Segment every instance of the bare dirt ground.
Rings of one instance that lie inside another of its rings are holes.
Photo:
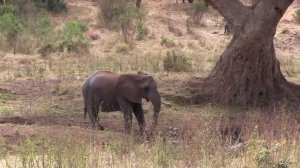
[[[0,106],[9,109],[1,111],[9,111],[0,118],[0,137],[14,146],[19,144],[25,138],[34,138],[42,136],[57,137],[67,133],[74,137],[92,135],[96,138],[105,140],[103,133],[107,131],[118,133],[123,133],[123,118],[121,112],[109,113],[100,115],[100,121],[105,128],[105,131],[94,131],[89,129],[89,121],[83,117],[81,90],[81,84],[86,76],[86,74],[77,78],[57,78],[57,74],[53,74],[49,73],[47,77],[37,78],[23,77],[12,79],[3,79],[0,84],[0,94],[14,95],[15,99],[7,98],[0,99]],[[151,46],[150,50],[155,50],[162,47],[159,44],[161,34],[173,35],[168,29],[169,23],[174,25],[183,32],[183,36],[176,37],[176,42],[184,44],[181,48],[189,51],[189,43],[194,42],[198,44],[199,38],[212,39],[206,43],[213,50],[218,47],[213,44],[229,41],[231,37],[223,36],[222,18],[213,13],[209,13],[204,16],[203,27],[194,29],[195,35],[191,35],[186,32],[186,11],[189,7],[188,3],[184,4],[166,1],[144,1],[143,5],[148,13],[146,23],[154,37],[145,41],[135,41],[136,50],[142,50]],[[211,109],[209,105],[199,106],[180,106],[171,102],[170,95],[176,94],[189,93],[182,87],[191,76],[208,73],[198,72],[190,74],[174,74],[167,78],[163,72],[159,74],[158,84],[164,102],[159,122],[158,130],[160,130],[170,137],[174,136],[174,130],[181,130],[175,134],[178,136],[187,132],[183,130],[195,129],[201,121],[205,120],[205,115],[213,115],[216,113],[206,114],[212,111],[218,111],[218,109]],[[97,21],[98,13],[96,3],[92,0],[66,0],[69,8],[69,13],[62,16],[51,16],[56,25],[59,26],[68,21],[79,20],[89,25],[89,30],[98,33],[100,37],[98,40],[92,41],[90,50],[91,54],[101,56],[105,53],[106,42],[112,41],[115,37],[114,33],[109,33],[104,29],[97,29],[102,26]],[[287,53],[294,56],[295,62],[299,61],[300,26],[293,21],[293,12],[296,7],[292,6],[282,20],[275,38],[276,47],[279,57],[284,57]],[[41,59],[34,56],[29,57],[20,55],[16,56],[9,54],[3,60],[14,63],[14,68],[22,68],[23,64],[19,62],[25,58],[37,62],[46,62],[52,59],[61,60],[60,54],[57,58]],[[146,104],[145,110],[148,126],[151,125],[152,108]],[[300,82],[298,78],[290,77],[292,81]],[[234,109],[223,109],[222,112],[234,111]],[[138,131],[137,124],[134,120],[134,130]],[[199,49],[195,49],[194,53],[200,53]],[[216,121],[224,124],[218,117]],[[282,30],[288,30],[285,34]]]

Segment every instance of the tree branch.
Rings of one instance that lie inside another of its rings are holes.
[[[219,11],[219,13],[225,17],[228,22],[234,26],[239,26],[247,19],[251,12],[251,9],[242,4],[239,0],[205,0],[206,4],[209,5],[210,5],[218,11]]]
[[[266,6],[274,7],[274,10],[279,14],[282,16],[290,5],[295,1],[293,0],[270,0],[268,1],[262,1],[262,3]]]

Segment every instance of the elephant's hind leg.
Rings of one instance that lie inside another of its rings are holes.
[[[133,111],[136,118],[138,122],[140,130],[140,133],[143,134],[145,129],[146,123],[144,117],[143,108],[142,110],[142,105],[138,104],[135,104],[133,107]]]
[[[99,107],[95,106],[97,107],[92,107],[89,113],[89,116],[91,123],[92,128],[95,129],[104,130],[104,127],[100,124],[99,123],[98,112],[99,114]]]
[[[99,107],[98,105],[95,109],[95,114],[94,112],[95,118],[95,122],[96,126],[95,124],[96,128],[96,129],[100,130],[104,130],[104,127],[99,123],[99,119],[98,115],[100,111],[99,112]]]

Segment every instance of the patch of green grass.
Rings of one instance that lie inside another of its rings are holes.
[[[130,49],[128,44],[124,43],[119,43],[115,45],[115,49],[116,53],[124,53],[122,54],[128,53],[129,49]]]
[[[166,46],[168,48],[175,47],[176,46],[176,42],[175,44],[174,39],[171,38],[163,35],[161,37],[161,43],[159,43],[163,46]]]
[[[57,85],[52,91],[52,93],[58,96],[60,96],[67,95],[69,92],[69,88],[66,86]]]
[[[13,100],[13,101],[18,99],[18,96],[17,95],[10,92],[0,92],[0,101],[8,101]]]
[[[190,58],[186,57],[184,53],[179,51],[171,50],[173,51],[169,51],[166,53],[166,57],[163,60],[164,66],[164,70],[168,72],[188,72],[192,70],[192,66]]]
[[[140,24],[139,22],[136,26],[137,34],[137,39],[140,40],[144,39],[148,34],[149,30],[148,29],[144,24],[140,22]]]
[[[14,114],[14,110],[10,107],[2,103],[0,103],[0,116],[12,116],[10,115]]]

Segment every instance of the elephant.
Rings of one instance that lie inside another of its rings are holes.
[[[158,116],[161,106],[161,100],[160,95],[158,91],[156,82],[153,77],[142,73],[136,74],[118,74],[113,72],[107,71],[98,71],[88,77],[83,84],[82,89],[82,93],[84,100],[84,117],[88,114],[93,129],[97,129],[104,130],[103,126],[99,124],[99,120],[98,116],[99,110],[106,112],[120,111],[124,114],[125,128],[125,132],[130,135],[132,124],[132,111],[136,118],[139,125],[140,133],[143,134],[145,129],[146,124],[143,111],[142,104],[142,98],[152,103],[154,111],[153,118],[153,127],[155,128],[157,124]]]

